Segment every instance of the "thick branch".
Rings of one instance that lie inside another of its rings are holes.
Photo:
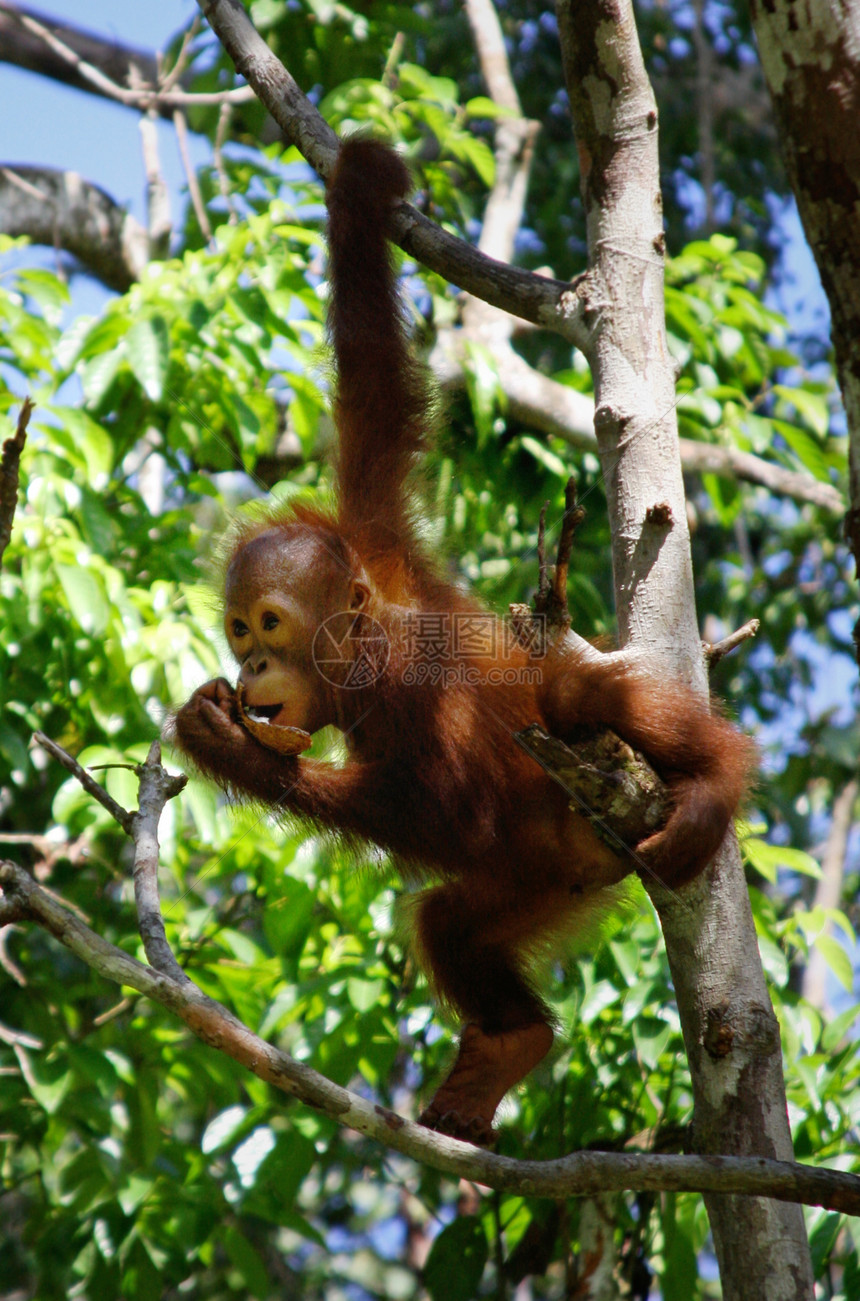
[[[0,0],[0,36],[4,27],[10,36],[10,51],[15,52],[23,42],[22,57],[32,56],[43,65],[33,70],[43,71],[48,67],[53,78],[93,92],[129,107],[145,110],[156,108],[168,117],[176,108],[216,106],[224,102],[242,104],[252,99],[252,92],[242,87],[227,90],[194,94],[172,88],[172,83],[182,77],[171,77],[171,88],[161,89],[156,60],[149,55],[116,45],[109,46],[98,38],[19,7],[5,4]],[[100,64],[87,58],[86,50],[94,52],[98,58],[116,67],[119,77],[106,73]],[[142,66],[147,66],[155,74],[148,79],[142,75]],[[7,51],[7,61],[19,63],[18,59],[10,59]],[[21,41],[21,34],[31,39]],[[58,75],[65,68],[66,76]]]
[[[568,283],[540,277],[484,256],[475,248],[441,230],[409,204],[401,203],[394,224],[396,240],[404,250],[460,288],[533,323],[552,327],[579,347],[586,338],[578,299]],[[198,0],[201,9],[240,73],[247,80],[288,139],[293,143],[324,180],[330,174],[338,148],[338,137],[299,88],[294,79],[259,36],[238,0]]]
[[[141,225],[101,189],[84,180],[76,172],[29,166],[0,164],[0,232],[14,237],[27,236],[35,243],[64,250],[79,260],[86,270],[111,289],[124,292],[139,279],[147,263],[149,252],[147,234]]]
[[[598,445],[594,429],[594,400],[562,384],[532,368],[514,349],[503,344],[494,348],[499,386],[505,398],[507,411],[512,419],[549,436],[557,436],[574,448],[596,452]],[[704,443],[682,437],[679,442],[683,470],[688,473],[710,473],[735,481],[742,481],[765,487],[774,494],[841,514],[844,510],[844,501],[838,489],[803,472],[791,470],[757,456],[726,445]],[[453,392],[465,386],[463,359],[464,334],[467,330],[441,332],[429,361],[441,389]]]
[[[799,5],[790,0],[753,0],[750,8],[764,72],[777,120],[783,157],[807,240],[814,255],[830,307],[836,366],[848,424],[849,508],[846,523],[846,535],[860,575],[860,264],[857,251],[860,246],[860,153],[857,146],[857,124],[860,113],[860,38],[856,3]],[[860,660],[860,619],[854,631],[858,664]]]
[[[860,1213],[860,1178],[792,1163],[756,1159],[667,1155],[663,1156],[584,1152],[547,1162],[520,1161],[496,1155],[432,1132],[339,1086],[254,1035],[227,1010],[188,981],[180,983],[148,967],[107,942],[39,887],[21,867],[9,862],[0,862],[0,884],[17,913],[43,926],[89,967],[115,982],[138,991],[173,1012],[200,1040],[222,1051],[271,1085],[332,1117],[336,1121],[450,1175],[470,1179],[493,1188],[530,1196],[554,1198],[624,1190],[675,1190],[743,1193],[823,1206],[855,1215]]]
[[[598,836],[618,857],[623,858],[640,842],[662,825],[668,812],[667,789],[642,755],[634,751],[613,732],[605,730],[571,747],[548,735],[539,725],[533,724],[513,737],[570,796],[570,807],[588,821]]]
[[[49,31],[86,63],[99,69],[104,76],[116,85],[128,86],[135,75],[141,83],[156,85],[158,78],[158,68],[155,56],[148,52],[103,38],[30,9],[0,0],[0,60],[47,77],[52,80],[94,93],[102,93],[86,77],[77,65],[61,54],[41,36],[25,25],[21,18],[31,19]]]
[[[564,70],[580,160],[589,249],[589,295],[595,322],[590,359],[595,381],[595,425],[607,490],[619,631],[622,644],[647,645],[660,655],[665,671],[705,689],[703,657],[695,620],[695,594],[678,451],[675,378],[665,334],[662,226],[656,108],[638,43],[631,0],[556,0]],[[728,840],[705,873],[673,895],[646,882],[663,927],[693,1085],[695,1146],[703,1151],[788,1159],[792,1156],[777,1025],[763,976],[746,886],[737,850]],[[803,1219],[794,1208],[709,1196],[706,1200],[725,1297],[778,1295],[781,1301],[807,1301],[812,1292],[812,1272]],[[670,531],[649,525],[649,512],[658,502],[674,521]]]

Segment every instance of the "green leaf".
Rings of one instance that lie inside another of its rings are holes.
[[[849,955],[841,944],[832,935],[822,934],[816,940],[815,947],[821,954],[827,965],[848,993],[853,993],[854,987],[853,966]]]
[[[690,1216],[680,1214],[683,1203],[675,1194],[668,1194],[661,1217],[663,1224],[666,1243],[665,1252],[665,1266],[660,1276],[660,1289],[664,1301],[688,1301],[697,1294],[698,1265],[695,1246],[691,1240],[690,1232],[694,1227]]]
[[[817,479],[822,482],[831,482],[831,477],[827,459],[821,446],[808,432],[795,426],[788,425],[783,422],[774,422],[776,429],[795,453],[806,469]]]
[[[433,1301],[474,1301],[489,1253],[486,1235],[480,1220],[475,1216],[462,1216],[455,1220],[442,1231],[434,1241],[424,1269],[424,1282]]]
[[[797,872],[817,879],[821,878],[821,868],[814,858],[805,852],[789,847],[772,845],[758,838],[750,837],[742,842],[744,856],[757,871],[772,883],[776,883],[778,870],[782,868]]]
[[[530,436],[526,435],[520,439],[521,446],[532,455],[536,460],[553,474],[566,482],[570,475],[570,468],[561,458],[549,449],[545,444]]]
[[[368,980],[352,977],[347,980],[347,995],[352,1006],[360,1013],[366,1013],[378,1004],[382,996],[385,986],[383,980]]]
[[[785,402],[796,410],[820,438],[826,437],[830,422],[830,411],[827,396],[824,392],[812,392],[802,387],[792,388],[782,385],[775,385],[773,391]]]
[[[109,389],[118,369],[122,359],[119,349],[97,355],[80,366],[79,374],[86,402],[91,406],[97,406]]]
[[[162,398],[169,360],[169,336],[164,318],[156,315],[138,320],[133,324],[126,337],[126,346],[129,363],[138,382],[152,401],[158,401]]]
[[[102,586],[97,576],[88,569],[56,563],[55,569],[73,617],[84,631],[93,636],[99,636],[105,632],[110,615],[110,607]]]
[[[478,96],[469,100],[464,106],[465,111],[468,117],[474,119],[487,119],[494,120],[502,118],[508,118],[516,116],[513,110],[504,107],[485,96]]]
[[[64,446],[70,447],[77,460],[85,464],[89,487],[99,492],[106,486],[114,461],[114,445],[104,428],[83,411],[69,408],[59,408],[54,411],[62,422],[62,428],[52,431],[53,436]]]
[[[835,1052],[844,1036],[849,1032],[860,1015],[860,1004],[855,1004],[826,1025],[823,1030],[821,1044],[822,1048],[829,1053]]]
[[[660,1058],[667,1046],[672,1035],[672,1028],[664,1022],[654,1017],[641,1016],[632,1022],[632,1033],[637,1055],[642,1062],[652,1071],[656,1069]]]
[[[32,1096],[49,1115],[56,1113],[72,1084],[72,1074],[67,1059],[47,1060],[38,1053],[30,1054],[21,1044],[16,1044],[14,1050],[21,1067],[21,1072]]]
[[[25,293],[31,296],[42,308],[47,319],[55,323],[59,321],[63,311],[70,301],[69,288],[53,273],[42,269],[25,269],[18,272],[17,279],[18,287]]]
[[[421,96],[435,101],[441,104],[456,105],[458,98],[458,88],[455,80],[445,77],[433,76],[420,66],[410,63],[401,63],[398,67],[398,87],[404,97]]]
[[[222,1230],[222,1239],[224,1247],[233,1266],[241,1278],[245,1289],[263,1301],[270,1295],[267,1270],[259,1254],[245,1236],[235,1226],[229,1225]]]
[[[263,917],[263,924],[266,937],[273,952],[282,956],[298,956],[307,938],[316,901],[316,896],[305,883],[292,877],[283,876],[276,891],[270,892]]]

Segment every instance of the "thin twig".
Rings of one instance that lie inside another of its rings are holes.
[[[539,519],[537,545],[538,567],[538,589],[535,604],[539,604],[537,600],[544,601],[549,591],[548,563],[546,556],[546,518],[550,502],[546,500],[541,509]]]
[[[397,67],[400,61],[405,42],[405,34],[399,30],[395,35],[380,79],[382,86],[391,87],[396,79]]]
[[[170,70],[159,79],[159,93],[162,95],[172,89],[180,78],[188,65],[190,47],[193,41],[200,32],[202,23],[201,16],[198,12],[194,17],[191,23],[183,35],[181,46],[175,62]]]
[[[575,532],[585,518],[586,513],[584,508],[576,503],[576,480],[570,475],[565,488],[565,510],[563,515],[557,551],[556,565],[553,577],[553,594],[559,620],[570,626],[570,619],[567,594],[569,563]]]
[[[250,87],[241,87],[219,92],[208,92],[197,94],[173,90],[127,89],[119,86],[97,68],[85,60],[46,27],[31,16],[23,13],[15,13],[14,17],[29,31],[44,41],[52,51],[102,94],[127,106],[145,110],[152,107],[167,108],[184,108],[198,106],[215,106],[226,102],[234,104],[250,102],[255,96]]]
[[[213,235],[195,170],[191,160],[188,144],[187,120],[183,111],[177,108],[173,114],[173,122],[176,133],[179,151],[193,208],[203,237],[207,244],[212,245]]]
[[[713,667],[717,663],[725,656],[745,641],[756,636],[760,628],[760,619],[753,618],[727,637],[716,643],[704,643],[704,651],[709,667]]]
[[[35,731],[32,739],[44,749],[76,778],[83,788],[104,807],[128,835],[132,836],[134,815],[119,805],[76,759],[42,732]]]
[[[158,884],[159,847],[157,834],[159,821],[166,802],[180,793],[187,783],[186,776],[171,776],[161,765],[160,743],[153,741],[145,763],[136,769],[139,780],[139,809],[133,816],[130,832],[135,844],[134,879],[135,899],[140,933],[148,960],[155,969],[181,984],[192,982],[178,964],[167,941],[160,904]]]
[[[21,988],[26,988],[28,982],[24,973],[11,956],[8,950],[7,941],[13,932],[9,928],[18,918],[11,914],[7,921],[0,920],[0,966]],[[0,914],[4,904],[0,901]],[[14,908],[9,911],[14,914]]]
[[[228,104],[223,104],[220,109],[213,149],[213,162],[218,180],[220,193],[227,207],[229,224],[234,225],[238,220],[238,215],[233,200],[229,177],[227,173],[224,157],[224,145],[228,137],[232,116],[232,107]]]

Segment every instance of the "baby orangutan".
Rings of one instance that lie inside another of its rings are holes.
[[[266,521],[240,530],[226,569],[225,631],[240,666],[238,690],[222,678],[201,687],[175,717],[175,742],[197,767],[230,790],[354,841],[371,842],[392,853],[407,878],[424,886],[409,899],[413,948],[438,998],[464,1022],[457,1061],[420,1118],[423,1124],[479,1144],[493,1141],[493,1117],[501,1098],[545,1056],[552,1042],[551,1018],[531,975],[530,957],[546,941],[576,930],[578,916],[600,892],[639,868],[676,888],[701,872],[719,847],[748,779],[753,746],[689,690],[562,646],[538,661],[502,634],[502,625],[448,577],[424,547],[411,519],[406,479],[428,436],[429,404],[424,372],[410,351],[387,240],[393,207],[411,188],[401,159],[380,143],[355,138],[343,144],[328,190],[331,298],[330,325],[337,368],[337,509],[329,513],[303,506],[276,508]],[[622,858],[613,853],[571,807],[568,795],[513,741],[514,734],[535,721],[560,740],[608,726],[645,755],[667,786],[671,805],[665,825]],[[455,682],[433,672],[446,649],[411,635],[418,619],[447,639],[463,621],[477,620],[484,634],[460,651]],[[314,731],[333,723],[346,737],[348,761],[338,766],[299,756]]]

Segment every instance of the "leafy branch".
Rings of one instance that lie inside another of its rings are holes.
[[[162,767],[159,744],[154,742],[145,763],[134,766],[139,780],[139,809],[132,813],[120,807],[66,751],[38,733],[36,738],[106,808],[133,841],[135,897],[138,926],[149,962],[148,966],[102,938],[15,862],[0,860],[0,926],[28,920],[42,927],[91,969],[115,983],[137,991],[176,1015],[198,1039],[235,1060],[262,1080],[341,1124],[442,1172],[501,1190],[534,1197],[592,1196],[618,1190],[657,1190],[747,1194],[821,1206],[854,1215],[860,1214],[860,1177],[790,1162],[741,1157],[580,1152],[545,1162],[518,1160],[491,1153],[431,1131],[340,1086],[253,1033],[224,1006],[203,993],[176,961],[166,938],[158,891],[158,824],[165,804],[182,790],[186,778],[173,776]]]

